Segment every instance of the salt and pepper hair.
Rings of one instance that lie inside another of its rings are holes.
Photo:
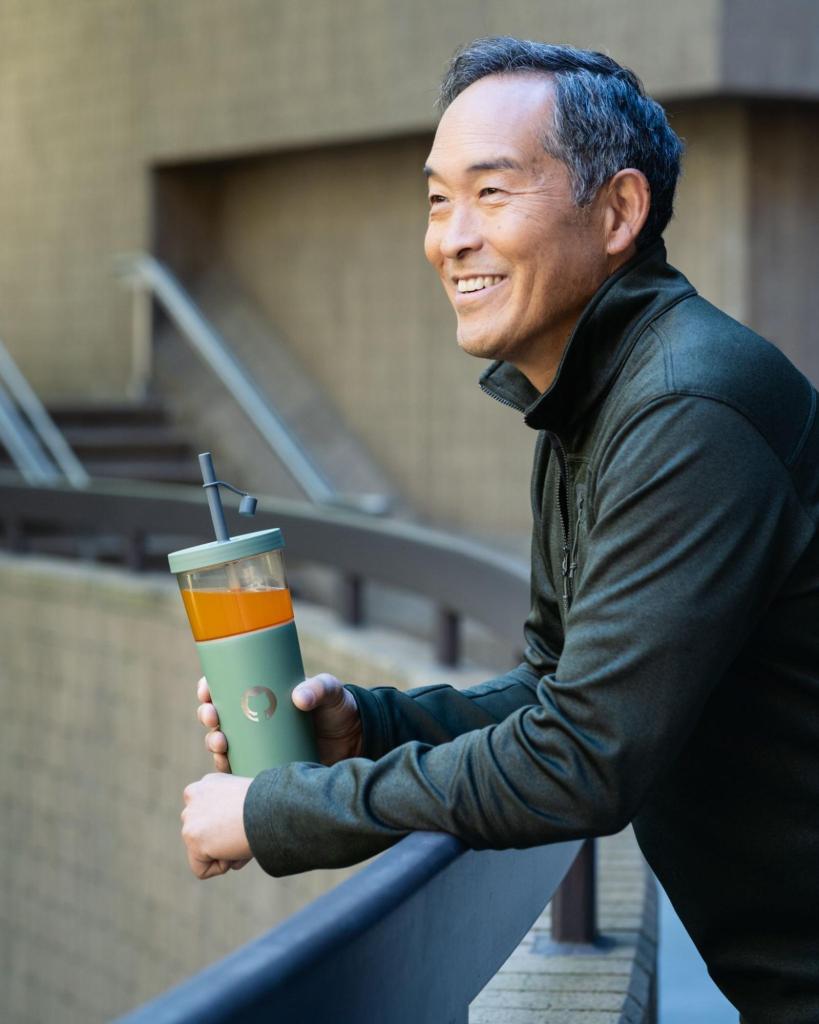
[[[566,165],[571,179],[575,204],[581,208],[590,204],[602,185],[622,168],[635,168],[647,176],[652,198],[647,220],[636,242],[639,250],[661,236],[672,215],[675,189],[680,173],[683,144],[669,125],[663,108],[646,94],[638,76],[609,57],[598,52],[507,37],[490,37],[476,40],[456,52],[449,65],[439,90],[438,107],[442,113],[463,90],[485,76],[496,74],[537,73],[549,76],[555,84],[554,122],[544,130],[543,144],[546,152]]]

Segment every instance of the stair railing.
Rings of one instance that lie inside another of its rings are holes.
[[[232,396],[309,499],[317,503],[352,506],[362,511],[381,513],[386,510],[383,496],[364,496],[359,499],[340,494],[315,465],[283,420],[262,394],[223,338],[202,313],[191,297],[167,267],[148,253],[136,253],[118,257],[116,263],[118,274],[134,290],[135,310],[135,366],[142,382],[150,368],[150,322],[145,309],[146,297],[155,299],[174,323],[193,350],[213,372]]]
[[[27,380],[14,361],[4,344],[0,341],[0,431],[0,438],[27,483],[38,484],[58,482],[62,474],[74,488],[85,488],[91,479]]]

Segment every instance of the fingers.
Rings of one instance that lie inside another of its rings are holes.
[[[205,746],[214,757],[214,765],[217,772],[230,773],[229,761],[226,755],[228,748],[227,740],[225,734],[219,730],[219,717],[213,704],[208,701],[210,697],[205,678],[201,677],[197,689],[197,694],[200,699],[206,698],[205,702],[200,705],[197,710],[197,717],[201,724],[207,727],[210,731],[205,737]]]
[[[210,703],[211,699],[210,691],[209,690],[206,677],[202,676],[198,681],[197,686],[197,698],[202,703]]]
[[[232,862],[225,860],[219,860],[201,859],[188,851],[188,859],[189,865],[194,875],[201,880],[219,876],[224,874],[230,869]]]
[[[344,702],[344,693],[343,684],[335,677],[327,673],[322,673],[314,677],[309,678],[295,687],[292,693],[292,701],[300,710],[307,711],[319,707],[341,706]]]
[[[197,717],[201,724],[209,728],[219,728],[219,717],[214,705],[211,703],[204,703],[199,705],[197,712]]]
[[[226,754],[228,749],[227,739],[223,732],[214,730],[208,733],[205,737],[205,744],[208,750],[214,754]]]
[[[226,737],[223,732],[214,730],[208,733],[205,738],[205,744],[207,749],[213,756],[215,768],[217,772],[228,773],[231,771],[227,755],[228,745]]]

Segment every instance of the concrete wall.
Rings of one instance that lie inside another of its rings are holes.
[[[681,269],[704,296],[738,319],[748,322],[750,282],[748,270],[750,193],[750,111],[745,103],[726,101],[707,102],[675,105],[669,111],[670,123],[686,145],[683,176],[679,184],[674,216],[665,234],[670,261]]]
[[[817,284],[817,235],[819,231],[819,192],[817,172],[819,165],[819,109],[814,105],[759,104],[751,120],[750,164],[751,168],[749,278],[752,283],[748,307],[748,320],[761,334],[778,342],[815,383],[819,384],[819,291]]]

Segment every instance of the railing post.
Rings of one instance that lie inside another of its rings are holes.
[[[597,939],[596,914],[595,843],[593,839],[587,839],[584,844],[551,901],[551,937],[553,942],[591,944]]]
[[[147,397],[152,373],[153,353],[153,295],[149,288],[139,279],[133,279],[131,283],[132,295],[132,351],[131,372],[128,388],[129,397],[133,400],[140,401]]]
[[[339,614],[345,624],[352,626],[361,626],[364,621],[364,612],[363,593],[364,581],[360,576],[353,574],[344,574],[339,581]]]
[[[146,537],[144,532],[140,531],[132,531],[127,537],[125,554],[127,567],[134,572],[139,572],[143,571],[145,563],[145,547]]]
[[[460,657],[460,617],[457,613],[445,608],[440,608],[437,613],[435,643],[435,651],[438,662],[444,666],[453,667],[459,663]]]
[[[5,525],[5,534],[6,548],[13,553],[24,553],[27,549],[27,543],[24,530],[21,525],[20,520],[16,518],[7,519]]]

